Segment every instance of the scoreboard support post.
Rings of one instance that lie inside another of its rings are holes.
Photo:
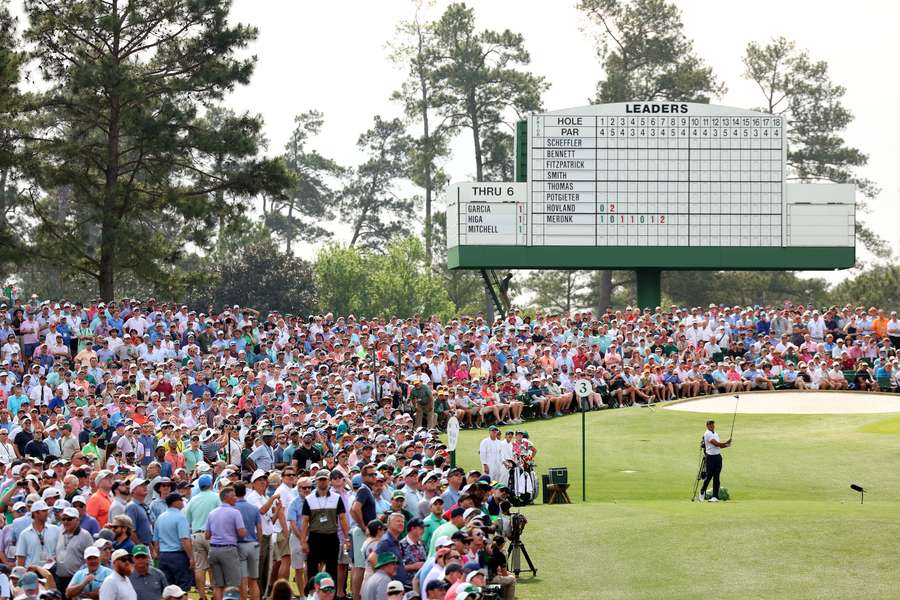
[[[636,269],[636,282],[638,307],[642,309],[647,308],[654,309],[661,304],[661,269],[644,268],[646,269]]]

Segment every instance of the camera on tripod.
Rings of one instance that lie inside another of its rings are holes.
[[[519,512],[511,513],[510,530],[510,537],[512,541],[520,541],[521,536],[527,523],[527,518]]]
[[[521,537],[527,522],[527,518],[519,512],[510,514],[510,544],[508,552],[508,559],[510,566],[510,570],[518,577],[522,570],[521,561],[523,557],[528,565],[528,570],[532,571],[533,576],[537,576],[537,570],[530,558]]]

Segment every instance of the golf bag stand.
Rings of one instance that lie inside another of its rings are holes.
[[[700,483],[700,482],[706,478],[706,461],[705,444],[701,438],[700,447],[700,456],[698,472],[693,484],[691,499],[692,502],[696,500]]]
[[[533,465],[529,464],[524,465],[512,464],[509,470],[509,475],[508,486],[510,490],[510,501],[513,506],[522,506],[532,504],[537,495],[536,480]]]

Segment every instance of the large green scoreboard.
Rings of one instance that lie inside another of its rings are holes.
[[[786,127],[782,116],[714,105],[676,102],[633,102],[590,106],[532,115],[518,127],[516,182],[475,182],[452,184],[448,190],[448,262],[450,268],[495,269],[636,269],[646,288],[645,301],[659,296],[651,280],[663,269],[774,269],[817,270],[853,267],[855,260],[855,185],[786,183]]]

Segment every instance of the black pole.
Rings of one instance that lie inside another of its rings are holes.
[[[582,404],[582,412],[581,410],[582,418],[581,420],[582,432],[582,501],[586,503],[586,450],[585,446],[586,440],[586,432],[585,407],[582,398],[578,399]]]

